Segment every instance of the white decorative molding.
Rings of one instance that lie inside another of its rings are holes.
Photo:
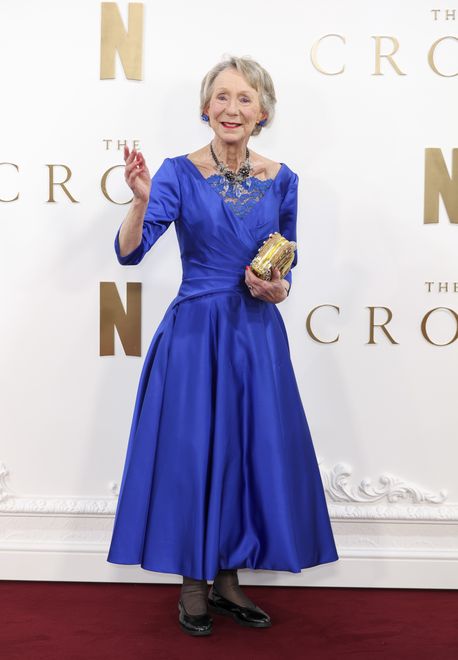
[[[431,521],[458,522],[458,503],[443,504],[448,492],[444,488],[436,494],[430,492],[402,479],[386,474],[379,477],[380,486],[372,486],[371,479],[365,479],[356,485],[349,485],[349,479],[353,471],[346,463],[339,463],[329,469],[322,468],[322,462],[318,461],[324,489],[328,499],[328,508],[331,519],[335,521],[362,520],[379,521]],[[111,481],[108,485],[111,496],[29,496],[14,494],[5,483],[9,472],[4,464],[0,464],[0,514],[35,515],[106,516],[110,517],[115,514],[119,490],[117,482]]]
[[[458,522],[458,504],[450,504],[442,506],[408,506],[393,504],[388,506],[368,505],[347,505],[329,504],[328,509],[331,520],[336,521],[354,520],[355,521],[378,521],[385,522],[389,521],[412,522]]]
[[[8,471],[6,467],[3,463],[0,463],[0,501],[1,501],[10,494],[10,492],[6,484],[6,478],[8,474]]]
[[[4,501],[0,501],[0,514],[6,513],[11,514],[43,514],[56,515],[60,514],[73,515],[114,515],[116,508],[117,498],[70,497],[9,497]]]
[[[371,479],[363,479],[359,485],[349,486],[348,479],[353,471],[346,463],[338,463],[333,468],[326,470],[320,467],[320,471],[325,491],[333,502],[358,503],[373,503],[385,500],[390,503],[396,503],[400,500],[409,500],[415,504],[425,503],[436,504],[443,503],[447,496],[447,492],[444,488],[438,494],[434,494],[404,480],[388,474],[382,474],[379,478],[380,486],[376,487],[372,486]],[[318,461],[320,466],[322,461]]]
[[[339,463],[329,469],[325,469],[322,465],[322,461],[318,460],[324,489],[330,501],[328,507],[331,518],[336,520],[345,519],[392,520],[441,520],[458,521],[458,504],[448,504],[444,506],[437,506],[444,502],[447,496],[447,492],[444,488],[436,494],[429,492],[412,483],[389,474],[382,474],[379,478],[379,486],[373,486],[371,479],[364,479],[357,485],[350,485],[349,481],[352,471],[346,463]]]
[[[323,486],[328,499],[328,508],[331,519],[335,520],[412,521],[441,521],[458,522],[458,503],[443,504],[447,496],[447,492],[444,488],[437,493],[433,493],[407,481],[389,474],[382,474],[378,479],[379,485],[373,487],[371,479],[367,478],[362,480],[359,484],[351,485],[348,480],[352,473],[351,467],[341,462],[328,469],[323,468],[322,460],[318,459]]]
[[[4,463],[0,463],[0,513],[13,514],[84,515],[114,515],[116,510],[118,491],[118,484],[113,481],[109,482],[108,489],[114,494],[109,497],[99,496],[95,497],[87,496],[50,496],[18,495],[11,490],[5,482],[9,472]]]

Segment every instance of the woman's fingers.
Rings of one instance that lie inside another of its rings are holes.
[[[143,170],[139,170],[132,172],[132,173],[128,181],[128,184],[131,189],[135,192],[135,186],[137,177],[140,175],[140,179],[143,172]]]
[[[250,289],[250,294],[269,302],[279,302],[284,299],[284,288],[281,283],[281,274],[278,268],[273,269],[271,280],[263,280],[259,278],[252,272],[251,268],[246,268],[245,273],[245,283]]]
[[[150,180],[149,172],[142,154],[134,149],[129,155],[129,150],[126,144],[124,148],[125,166],[125,178],[126,182],[136,196],[140,196],[143,198],[146,189]],[[140,175],[138,183],[136,177]]]
[[[145,164],[144,161],[143,156],[140,154],[137,158],[130,161],[131,162],[126,162],[125,172],[125,176],[126,180],[128,180],[133,170],[134,171],[138,172],[142,170]]]
[[[124,159],[126,163],[126,165],[131,163],[137,158],[142,158],[142,157],[141,153],[136,150],[135,147],[129,154],[129,149],[126,144],[124,148]]]
[[[144,161],[140,159],[141,160],[135,161],[128,166],[126,168],[126,173],[127,177],[130,177],[132,173],[136,173],[136,174],[141,172],[145,170],[145,165]]]
[[[137,168],[134,162],[134,167],[130,170],[130,174],[126,178],[127,183],[135,195],[143,197],[144,192],[147,200],[149,193],[150,192],[145,189],[149,188],[150,181],[150,177],[149,172],[143,160],[142,162]]]
[[[133,151],[130,158],[128,160],[126,167],[138,167],[143,164],[144,164],[144,160],[142,154],[140,153],[136,153]]]
[[[124,148],[124,158],[126,162],[126,164],[132,162],[132,161],[135,157],[136,153],[134,148],[131,153],[130,151],[129,153],[129,149],[126,145]]]
[[[135,152],[134,149],[126,161],[126,167],[130,167],[135,165],[138,161],[138,156]]]

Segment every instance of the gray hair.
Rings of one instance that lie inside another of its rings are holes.
[[[270,125],[273,119],[275,111],[276,96],[272,79],[268,72],[258,63],[249,57],[237,57],[229,55],[209,71],[202,80],[200,92],[200,112],[203,113],[210,100],[211,96],[213,92],[214,82],[218,74],[224,70],[229,68],[233,68],[240,72],[254,89],[258,92],[261,110],[267,114],[265,126]],[[259,134],[263,127],[257,124],[250,135],[254,136]]]

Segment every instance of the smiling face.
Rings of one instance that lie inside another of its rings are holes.
[[[261,111],[258,92],[254,89],[237,69],[229,68],[219,73],[214,81],[212,93],[209,104],[205,110],[209,117],[209,122],[216,135],[227,143],[234,143],[248,140],[257,122],[266,117],[266,114]]]

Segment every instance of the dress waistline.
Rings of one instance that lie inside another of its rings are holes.
[[[216,288],[212,289],[205,290],[186,295],[178,294],[170,304],[169,309],[173,309],[176,305],[180,303],[188,300],[213,294],[223,292],[235,292],[242,293],[248,295],[249,292],[247,286],[244,284],[235,284],[237,285]]]

